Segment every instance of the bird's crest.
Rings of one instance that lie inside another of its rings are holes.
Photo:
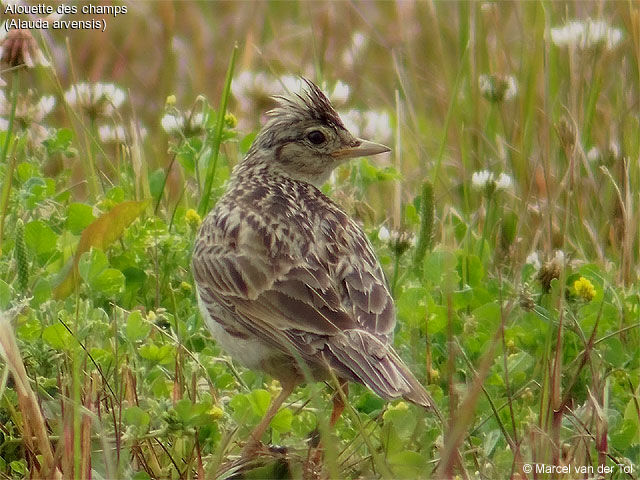
[[[304,118],[311,118],[325,124],[345,129],[344,126],[338,114],[327,97],[317,85],[302,76],[301,78],[304,83],[301,93],[291,93],[290,96],[283,96],[279,95],[272,97],[279,105],[266,114],[273,119],[277,119],[290,117],[293,120]]]

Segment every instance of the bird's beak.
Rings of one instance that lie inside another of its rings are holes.
[[[357,139],[355,145],[338,150],[330,154],[332,157],[341,159],[352,158],[374,155],[389,152],[390,148],[381,144],[376,143],[360,139]]]

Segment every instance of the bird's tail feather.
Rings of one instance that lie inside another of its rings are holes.
[[[329,363],[339,370],[347,369],[346,373],[363,383],[380,396],[388,400],[396,399],[401,397],[410,402],[426,408],[434,408],[435,404],[426,390],[409,370],[393,349],[368,332],[360,330],[351,330],[344,332],[344,336],[335,336],[328,346],[335,361]]]

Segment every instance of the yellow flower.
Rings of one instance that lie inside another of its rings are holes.
[[[574,282],[574,287],[575,291],[578,296],[583,298],[588,301],[590,301],[594,298],[596,294],[596,290],[592,283],[586,277],[581,277]]]
[[[229,128],[234,129],[237,125],[237,118],[231,113],[226,113],[224,119],[225,125]]]
[[[224,413],[224,410],[218,406],[212,406],[212,407],[209,411],[209,415],[211,415],[212,416],[214,420],[216,420],[222,417]]]
[[[167,96],[165,103],[167,106],[171,106],[175,105],[177,100],[175,95],[171,95]]]
[[[191,228],[195,229],[201,225],[202,221],[200,216],[195,209],[188,209],[185,214],[185,219],[187,223]]]
[[[180,288],[184,293],[189,294],[190,294],[192,290],[192,285],[185,281],[182,281],[180,285]]]

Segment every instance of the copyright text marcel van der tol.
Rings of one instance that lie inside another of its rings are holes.
[[[527,474],[531,473],[542,474],[568,474],[585,475],[581,478],[586,478],[595,474],[611,474],[617,471],[627,474],[633,474],[634,470],[634,465],[622,463],[615,465],[599,465],[595,467],[591,465],[552,465],[541,463],[525,463],[522,467],[523,472]]]
[[[4,5],[3,11],[4,15],[18,15],[41,16],[46,17],[24,19],[15,17],[7,19],[3,25],[5,30],[19,29],[58,30],[62,29],[75,30],[106,30],[107,23],[105,18],[97,18],[93,16],[110,16],[115,17],[126,14],[128,9],[127,5],[95,5],[91,3],[69,4],[62,3],[55,6],[43,2],[36,4],[24,4],[8,3]],[[79,15],[86,18],[76,19],[65,19],[64,15]]]

